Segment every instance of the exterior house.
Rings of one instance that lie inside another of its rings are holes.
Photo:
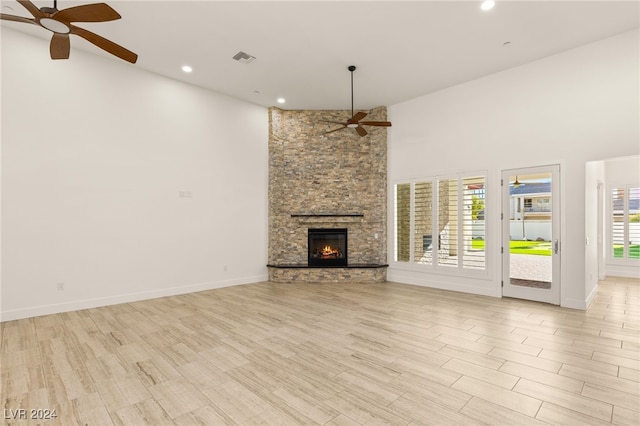
[[[531,240],[544,239],[546,242],[551,240],[551,182],[527,182],[516,185],[511,184],[509,190],[510,198],[510,233],[512,240]]]

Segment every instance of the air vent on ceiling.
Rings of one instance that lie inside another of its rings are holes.
[[[248,64],[254,61],[256,58],[253,56],[241,51],[239,51],[235,56],[234,54],[233,59],[239,62],[243,63]]]

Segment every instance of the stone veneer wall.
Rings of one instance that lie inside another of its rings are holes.
[[[348,228],[348,249],[349,265],[360,264],[385,264],[387,260],[386,228],[387,210],[387,143],[386,128],[365,126],[369,134],[361,138],[352,128],[326,134],[327,131],[340,127],[322,120],[345,122],[350,116],[350,111],[287,111],[272,107],[269,111],[269,232],[268,264],[273,265],[307,265],[307,228]],[[369,113],[365,120],[386,121],[386,107],[379,107]],[[337,215],[334,217],[292,217],[292,215]],[[309,273],[297,270],[294,275],[302,277]],[[324,270],[323,277],[333,272]],[[357,215],[363,216],[341,217],[339,215]]]

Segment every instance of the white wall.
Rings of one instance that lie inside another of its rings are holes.
[[[267,216],[268,110],[143,71],[137,66],[73,50],[69,61],[53,61],[48,58],[48,42],[2,28],[2,278],[1,299],[2,320],[18,318],[265,280],[267,253]],[[191,192],[192,198],[179,198],[180,192]],[[57,290],[57,283],[64,283],[64,291]]]
[[[638,154],[640,150],[639,69],[639,32],[635,30],[515,68],[389,107],[388,112],[393,125],[389,130],[389,185],[397,180],[459,171],[484,169],[489,172],[486,214],[489,237],[494,239],[493,247],[487,240],[489,269],[486,280],[465,279],[410,270],[391,262],[388,274],[388,280],[500,296],[499,218],[500,204],[499,188],[500,170],[550,164],[561,164],[562,219],[561,306],[585,309],[587,302],[585,268],[585,165],[587,161]],[[388,253],[393,253],[391,240]]]
[[[604,245],[603,233],[604,227],[604,198],[605,166],[603,161],[592,161],[586,163],[585,184],[585,293],[587,302],[591,301],[596,294],[598,279],[605,279],[604,256]]]

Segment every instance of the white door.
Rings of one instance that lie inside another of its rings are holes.
[[[502,170],[502,261],[503,267],[502,276],[503,296],[537,301],[560,305],[560,216],[559,165],[553,165],[516,169]]]

